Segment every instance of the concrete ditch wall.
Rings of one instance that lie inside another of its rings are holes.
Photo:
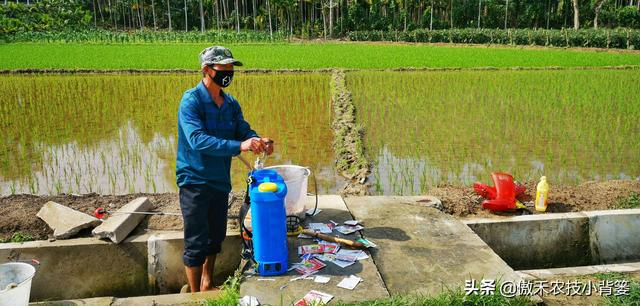
[[[503,219],[471,219],[463,221],[476,233],[501,257],[512,267],[517,270],[526,269],[556,268],[563,267],[618,263],[640,260],[640,209],[599,211],[553,214],[519,216]]]
[[[590,237],[590,247],[594,264],[607,264],[623,262],[636,261],[640,258],[640,209],[625,209],[621,210],[597,211],[584,212],[589,217]]]
[[[183,232],[150,232],[143,235],[129,237],[123,243],[115,244],[94,238],[82,238],[66,240],[0,244],[0,255],[3,261],[38,259],[40,263],[32,283],[31,296],[30,301],[58,300],[105,296],[123,297],[156,294],[176,293],[187,282],[182,261],[183,241]],[[216,259],[216,270],[214,278],[223,281],[236,270],[240,263],[241,239],[239,233],[230,232],[223,243],[222,251]]]

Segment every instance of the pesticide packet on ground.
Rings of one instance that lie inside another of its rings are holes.
[[[357,259],[358,261],[362,260],[367,259],[369,258],[368,254],[365,254],[367,253],[363,251],[358,255]]]
[[[364,247],[371,248],[377,248],[377,245],[371,241],[367,239],[363,238],[359,238],[355,240],[361,243],[366,246]]]
[[[365,259],[369,257],[365,253],[363,258],[363,255],[364,251],[360,250],[354,250],[340,249],[336,254],[336,259],[346,261],[357,261],[361,259]]]
[[[257,298],[253,296],[250,296],[246,295],[239,300],[238,305],[243,306],[259,306],[260,304]]]
[[[319,270],[325,267],[327,265],[325,264],[319,260],[315,259],[311,259],[297,265],[296,270],[299,273],[303,275]]]
[[[332,295],[314,290],[311,290],[310,292],[306,294],[303,298],[297,301],[294,305],[297,306],[323,305],[329,302],[333,297]]]
[[[347,220],[349,221],[345,221],[344,224],[352,226],[355,226],[359,224],[359,221],[357,220]]]
[[[350,275],[350,276],[345,278],[341,281],[339,282],[337,286],[346,289],[353,290],[362,280],[361,278],[354,275]]]
[[[319,276],[315,276],[314,281],[314,282],[319,283],[325,284],[329,282],[330,281],[330,277],[326,276],[322,276],[318,275]]]
[[[307,245],[299,246],[298,249],[298,254],[301,255],[312,254],[316,254],[323,253],[323,246],[319,244],[313,244],[311,245]]]
[[[328,234],[332,233],[332,229],[326,224],[322,223],[309,223],[309,229],[313,231],[323,233]]]
[[[336,260],[336,258],[335,254],[326,253],[324,254],[315,254],[314,257],[322,261],[327,261],[331,262],[335,260]]]
[[[322,253],[336,254],[339,249],[340,248],[338,243],[320,242],[319,244],[322,248]]]
[[[336,230],[341,233],[346,235],[349,234],[356,232],[356,231],[364,229],[365,228],[359,225],[354,226],[348,225],[341,225],[343,226],[339,226],[335,227]]]
[[[332,263],[335,264],[340,267],[343,268],[347,267],[354,264],[356,262],[354,261],[346,261],[335,259],[337,260],[333,260]]]

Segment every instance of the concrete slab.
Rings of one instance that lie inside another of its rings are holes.
[[[41,302],[37,302],[29,303],[29,306],[77,306],[81,305],[100,306],[110,306],[115,299],[114,297],[100,297],[96,298],[78,299],[69,300],[47,301]]]
[[[145,306],[152,305],[156,306],[187,305],[203,305],[207,300],[214,299],[220,295],[218,291],[214,292],[203,292],[179,294],[172,294],[149,296],[145,296],[125,298],[116,298],[114,302],[109,306]]]
[[[54,230],[54,237],[57,239],[66,239],[71,237],[78,233],[81,229],[96,227],[102,222],[98,219],[89,215],[52,201],[49,201],[43,205],[37,214],[39,218],[46,222],[48,226]]]
[[[240,288],[240,296],[249,295],[256,296],[261,304],[287,305],[301,298],[311,290],[316,290],[330,294],[334,296],[333,302],[337,301],[352,302],[387,298],[389,295],[371,258],[367,258],[343,269],[330,262],[317,274],[328,276],[332,279],[326,284],[316,283],[312,280],[300,280],[289,282],[293,278],[301,275],[297,272],[291,271],[282,276],[270,277],[253,276],[245,279]],[[314,217],[307,217],[306,222],[323,222],[327,223],[331,220],[341,223],[353,219],[340,196],[332,195],[330,196],[320,196],[318,207],[322,211]],[[301,245],[312,244],[313,240],[294,237],[288,239],[289,255],[289,264],[301,261],[297,255],[297,247]],[[353,291],[337,287],[338,283],[345,277],[352,274],[360,276],[363,280]],[[358,233],[343,236],[334,230],[334,235],[352,239],[360,238]],[[313,198],[309,197],[306,207],[312,207]]]
[[[464,222],[479,236],[503,259],[513,268],[518,270],[527,269],[550,268],[593,264],[589,245],[589,218],[583,213],[560,213],[558,214],[532,215],[511,217],[500,220],[465,220]]]
[[[404,293],[417,293],[427,295],[437,295],[445,288],[463,288],[466,280],[474,279],[479,282],[482,278],[506,281],[518,281],[522,279],[502,259],[467,226],[453,217],[433,208],[421,206],[410,198],[396,197],[374,196],[370,197],[345,197],[346,204],[356,219],[362,220],[365,228],[363,235],[378,244],[379,248],[371,253],[388,290],[393,295]]]
[[[68,300],[51,301],[43,302],[30,303],[29,306],[63,306],[80,305],[103,306],[147,306],[152,305],[156,306],[173,305],[203,305],[207,300],[214,299],[219,296],[219,292],[204,292],[180,294],[172,294],[132,297],[127,298],[105,297]]]
[[[113,214],[92,231],[93,235],[102,238],[110,239],[112,241],[117,244],[123,241],[140,222],[144,219],[145,215],[141,214],[128,214],[121,213],[117,214]],[[153,207],[147,197],[141,197],[133,200],[119,209],[117,212],[144,212],[148,211]]]

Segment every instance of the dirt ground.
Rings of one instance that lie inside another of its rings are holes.
[[[31,236],[38,240],[45,239],[52,235],[52,231],[45,222],[35,216],[44,203],[53,201],[91,215],[97,207],[116,210],[130,201],[141,196],[148,196],[154,207],[153,211],[180,212],[178,199],[178,195],[174,193],[160,194],[97,195],[99,194],[45,196],[23,195],[14,195],[0,198],[0,239],[8,238],[14,233],[18,231]],[[577,186],[551,186],[548,209],[549,213],[615,209],[621,199],[626,199],[633,193],[640,193],[640,180],[613,180],[601,182],[587,182]],[[481,203],[483,199],[475,194],[471,187],[457,186],[441,186],[431,190],[430,194],[441,199],[446,213],[461,217],[472,217],[476,216],[487,217],[496,216],[481,208]],[[136,231],[153,230],[182,230],[182,219],[178,216],[149,216],[140,224]],[[237,215],[244,197],[242,192],[233,196],[234,200],[229,211],[228,229],[237,229]],[[535,193],[535,182],[525,183],[527,187],[527,195],[519,200],[523,202],[531,201]]]
[[[45,202],[52,201],[88,214],[93,215],[96,208],[100,207],[110,210],[116,210],[137,197],[147,196],[153,205],[153,211],[172,212],[180,213],[178,193],[149,194],[137,193],[139,194],[115,195],[100,195],[96,194],[43,196],[25,195],[14,195],[0,198],[0,239],[6,239],[14,233],[19,231],[29,235],[38,240],[46,239],[52,236],[53,232],[42,219],[35,216]],[[162,216],[153,215],[145,218],[135,231],[140,232],[146,229],[153,230],[183,230],[182,217],[166,215]],[[237,229],[237,216],[244,197],[244,193],[233,194],[233,202],[229,210],[228,230]],[[90,233],[81,233],[81,235],[87,235]]]
[[[554,213],[616,209],[619,202],[634,193],[640,194],[640,180],[612,180],[599,182],[588,182],[575,186],[550,186],[548,207],[547,212]],[[456,186],[443,186],[432,189],[430,194],[442,200],[445,212],[459,217],[472,216],[491,216],[491,213],[483,209],[481,204],[484,199],[476,195],[472,187]],[[522,203],[532,205],[534,200],[537,182],[528,182],[523,184],[527,187],[526,195],[519,198]],[[504,213],[509,216],[515,213]],[[537,213],[534,209],[530,209],[533,213]]]

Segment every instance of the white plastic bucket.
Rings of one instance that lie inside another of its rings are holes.
[[[36,269],[31,264],[16,262],[0,264],[0,306],[27,306],[29,301],[32,279],[34,277]],[[6,288],[12,283],[18,286],[8,289]]]
[[[276,170],[283,178],[287,187],[287,195],[285,196],[286,216],[296,216],[302,219],[305,219],[305,199],[307,195],[307,191],[308,179],[311,173],[310,169],[305,167],[294,165],[277,165],[275,166],[265,167],[265,169],[269,169]]]

